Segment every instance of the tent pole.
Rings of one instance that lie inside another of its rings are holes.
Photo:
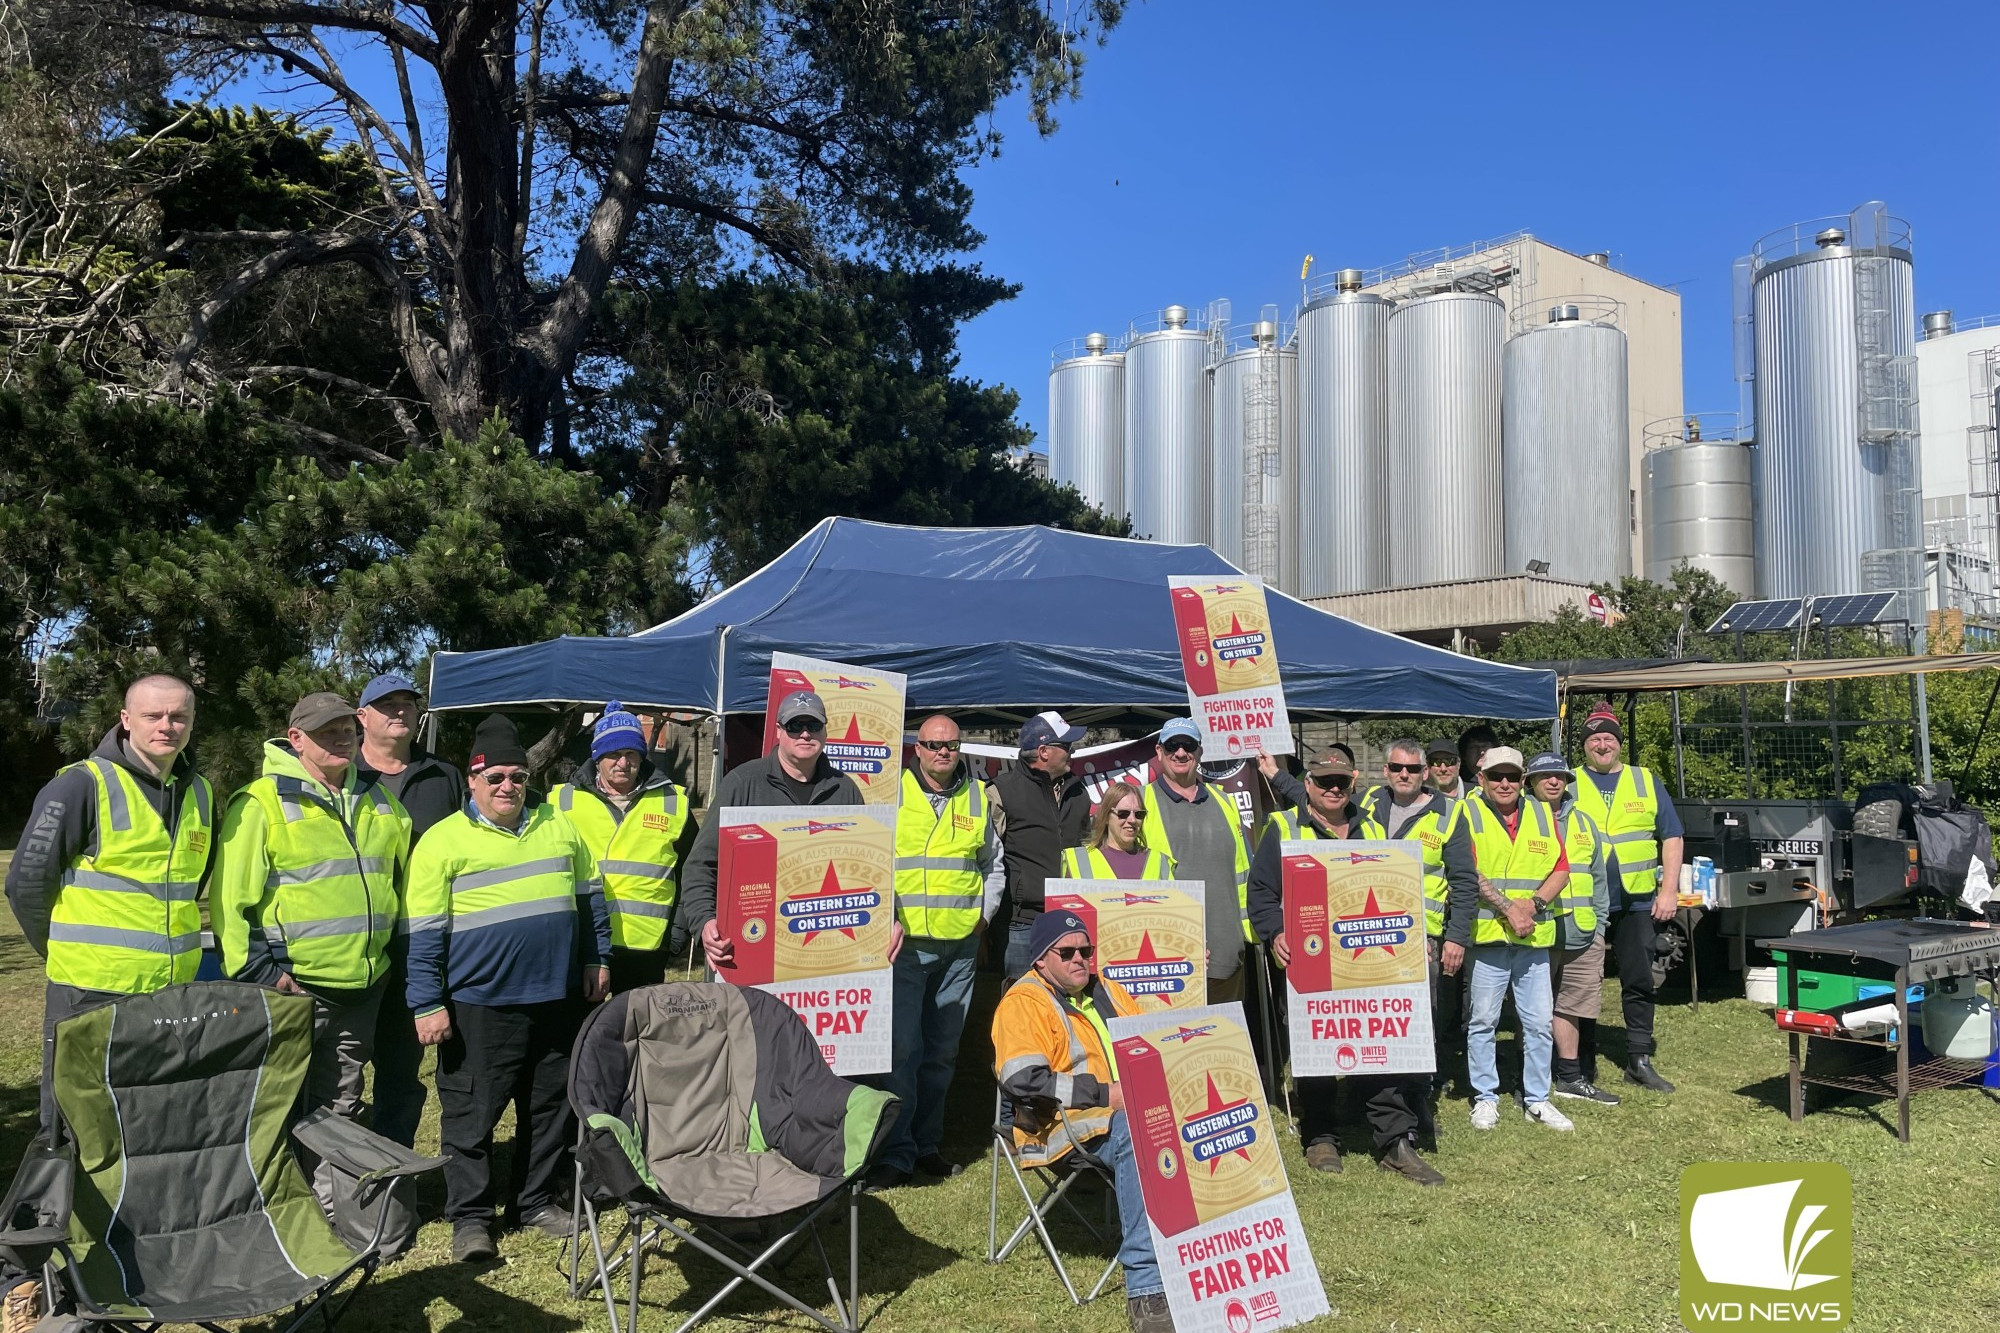
[[[725,761],[725,720],[724,709],[726,686],[724,669],[725,661],[726,639],[730,626],[724,625],[718,630],[717,677],[714,718],[713,771],[710,798],[712,804],[719,792],[720,784],[726,770]]]

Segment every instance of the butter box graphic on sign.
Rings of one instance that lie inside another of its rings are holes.
[[[1130,1119],[1135,1154],[1153,1223],[1169,1237],[1287,1191],[1275,1128],[1262,1098],[1261,1080],[1245,1029],[1214,1008],[1174,1029],[1114,1041],[1119,1077],[1127,1083],[1126,1105],[1144,1108]]]
[[[1257,580],[1221,580],[1171,588],[1185,675],[1191,692],[1198,696],[1275,687],[1280,679],[1263,588]]]
[[[1100,974],[1122,985],[1147,1011],[1200,1007],[1206,1003],[1206,955],[1203,887],[1199,882],[1056,879],[1048,882],[1045,892],[1049,910],[1070,910],[1084,920],[1097,949],[1096,960]]]
[[[785,696],[803,689],[819,694],[828,714],[824,752],[830,765],[854,779],[866,804],[896,804],[900,799],[900,765],[906,680],[904,675],[785,653],[774,653],[767,697],[764,749],[767,754],[777,738],[776,709]]]
[[[718,883],[733,890],[718,897],[718,929],[736,943],[736,966],[723,972],[724,978],[741,985],[755,985],[887,968],[887,947],[893,915],[893,834],[878,817],[823,815],[794,810],[761,812],[776,817],[724,825],[718,845]]]

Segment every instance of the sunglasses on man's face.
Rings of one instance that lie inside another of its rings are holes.
[[[1518,772],[1489,772],[1485,775],[1492,783],[1518,785],[1522,782],[1522,774]]]
[[[817,719],[809,718],[796,718],[782,725],[786,735],[796,738],[822,734],[825,729],[825,724]]]
[[[1052,950],[1061,961],[1069,962],[1079,958],[1086,960],[1094,958],[1095,950],[1093,945],[1087,945],[1080,946],[1055,946]]]
[[[1178,739],[1161,747],[1166,754],[1177,757],[1183,757],[1198,753],[1200,746],[1194,742]]]
[[[1350,779],[1343,776],[1312,777],[1311,781],[1322,790],[1329,791],[1344,791],[1350,786]]]
[[[1426,770],[1424,764],[1393,763],[1386,764],[1387,771],[1396,774],[1419,774]]]
[[[495,788],[506,786],[522,787],[527,784],[528,779],[525,773],[513,771],[500,771],[488,770],[479,775],[485,785]]]
[[[1430,759],[1430,766],[1436,768],[1454,768],[1459,766],[1461,762],[1457,757]]]
[[[1138,808],[1116,809],[1110,812],[1112,817],[1123,820],[1137,820],[1143,818],[1143,810]]]
[[[922,748],[933,753],[956,752],[961,748],[961,742],[957,740],[920,740],[916,743]]]

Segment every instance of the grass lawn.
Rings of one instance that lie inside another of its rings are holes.
[[[1464,1101],[1446,1103],[1436,1161],[1450,1183],[1427,1191],[1381,1173],[1358,1151],[1339,1177],[1308,1173],[1293,1140],[1286,1151],[1298,1205],[1335,1313],[1313,1328],[1412,1332],[1489,1330],[1670,1330],[1678,1328],[1679,1170],[1702,1160],[1837,1161],[1851,1170],[1855,1189],[1855,1329],[1935,1332],[1992,1328],[2000,1306],[2000,1101],[1970,1087],[1919,1094],[1913,1103],[1913,1143],[1895,1142],[1892,1106],[1852,1100],[1818,1110],[1796,1129],[1783,1112],[1785,1049],[1767,1014],[1741,1001],[1662,1009],[1659,1065],[1682,1089],[1669,1099],[1630,1089],[1623,1107],[1566,1106],[1579,1130],[1563,1136],[1527,1124],[1510,1105],[1496,1133],[1474,1135]],[[983,1263],[989,1177],[983,1129],[991,1108],[984,1033],[995,996],[987,983],[969,1032],[945,1153],[971,1165],[955,1180],[863,1201],[863,1305],[871,1330],[1123,1330],[1122,1293],[1073,1309],[1032,1244],[998,1269]],[[572,1301],[555,1273],[556,1243],[533,1233],[504,1238],[501,1265],[476,1273],[449,1262],[447,1226],[430,1224],[414,1254],[388,1269],[341,1324],[354,1333],[530,1333],[607,1328],[603,1305]],[[7,917],[0,927],[0,1161],[16,1162],[36,1120],[41,968]],[[649,1266],[641,1327],[670,1330],[706,1296],[714,1269],[668,1256]],[[715,1329],[813,1325],[756,1296],[740,1296]],[[819,1284],[810,1250],[795,1263],[793,1287],[808,1292]],[[1607,999],[1604,1045],[1620,1048],[1616,1004]],[[418,1147],[436,1149],[435,1099]],[[1079,1243],[1072,1272],[1096,1271]],[[1348,1140],[1359,1149],[1366,1130],[1356,1121]]]

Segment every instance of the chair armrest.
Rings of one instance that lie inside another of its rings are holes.
[[[0,1246],[18,1250],[57,1246],[67,1240],[74,1194],[75,1168],[74,1147],[68,1141],[53,1147],[47,1137],[38,1137],[30,1144],[0,1209]]]
[[[1109,1176],[1116,1175],[1112,1164],[1093,1151],[1093,1145],[1100,1144],[1106,1141],[1107,1136],[1101,1135],[1086,1142],[1077,1136],[1065,1109],[1059,1107],[1057,1113],[1059,1123],[1070,1137],[1072,1155],[1092,1168]]]
[[[425,1157],[323,1107],[301,1118],[292,1128],[293,1139],[322,1159],[345,1171],[364,1186],[405,1176],[417,1176],[443,1167],[444,1157]]]

